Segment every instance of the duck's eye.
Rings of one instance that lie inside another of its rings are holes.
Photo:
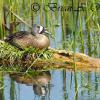
[[[37,28],[40,28],[40,26],[37,26]]]

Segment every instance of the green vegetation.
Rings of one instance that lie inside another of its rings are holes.
[[[22,58],[23,52],[24,51],[20,51],[16,48],[12,46],[7,43],[3,42],[0,42],[0,59],[5,59],[5,58],[9,60],[14,60],[18,59],[18,60]]]

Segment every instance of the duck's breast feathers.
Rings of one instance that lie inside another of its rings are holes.
[[[34,39],[32,39],[33,48],[34,47],[41,49],[47,48],[50,44],[50,40],[49,40],[47,36],[46,38],[46,36],[41,34],[37,34]]]

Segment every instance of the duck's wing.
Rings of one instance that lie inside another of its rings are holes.
[[[20,39],[24,37],[28,34],[30,34],[26,31],[19,31],[21,32],[17,32],[13,34],[11,34],[4,39],[5,42],[7,42],[21,50],[23,50],[23,48],[19,45],[21,44],[16,43],[15,39],[18,38],[16,39]]]
[[[7,38],[10,39],[17,38],[21,38],[29,34],[30,34],[30,32],[24,31],[21,31],[11,34],[8,36],[7,36],[6,40]]]
[[[20,45],[14,42],[13,42],[9,44],[11,44],[11,45],[17,48],[22,51],[23,50],[24,50]]]

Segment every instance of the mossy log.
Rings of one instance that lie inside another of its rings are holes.
[[[48,51],[51,52],[52,52],[52,57],[48,59],[42,59],[41,57],[37,58],[34,58],[33,56],[34,52],[32,55],[30,55],[29,59],[25,60],[22,60],[22,57],[24,53],[24,51],[20,51],[12,46],[8,44],[3,41],[0,41],[0,65],[7,64],[7,65],[12,64],[23,65],[23,67],[27,68],[29,67],[33,69],[49,69],[58,68],[56,69],[64,68],[72,70],[76,70],[74,69],[85,71],[99,71],[100,69],[100,59],[98,58],[94,58],[90,57],[87,55],[80,53],[75,53],[75,55],[72,51],[60,50],[56,50],[52,48],[48,48]]]

